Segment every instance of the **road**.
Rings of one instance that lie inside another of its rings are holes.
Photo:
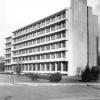
[[[0,85],[0,100],[100,100],[100,87],[98,86],[94,86],[78,85],[60,85],[48,86],[50,85],[44,86],[38,85],[34,86],[28,85],[30,86],[26,85]],[[0,78],[2,77],[3,76],[2,80],[1,78],[0,81],[1,82],[5,82],[5,83],[10,80],[9,76],[8,76],[2,75]],[[5,76],[5,79],[4,77]]]

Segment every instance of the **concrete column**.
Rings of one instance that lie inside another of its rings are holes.
[[[55,63],[55,70],[57,73],[57,63]]]
[[[61,61],[61,71],[63,71],[63,63]]]

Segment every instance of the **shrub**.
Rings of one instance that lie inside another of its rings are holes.
[[[83,72],[82,73],[81,77],[83,82],[86,82],[97,81],[99,78],[100,71],[99,71],[98,67],[92,67],[92,69],[91,69],[87,66]]]
[[[38,74],[32,73],[27,73],[24,75],[30,78],[31,78],[32,81],[35,80],[39,79],[38,78]]]
[[[62,80],[62,75],[59,73],[55,73],[51,74],[49,78],[50,82],[58,82]]]
[[[38,78],[40,79],[44,79],[49,80],[49,74],[38,74]]]
[[[18,66],[16,68],[16,72],[19,76],[21,72],[21,65],[19,63]]]
[[[92,67],[91,72],[91,78],[93,81],[97,81],[99,78],[100,71],[99,71],[98,67]]]
[[[91,71],[89,67],[88,68],[88,65],[82,73],[81,77],[83,82],[90,82],[91,80]]]

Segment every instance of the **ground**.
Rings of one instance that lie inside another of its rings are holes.
[[[60,85],[50,86],[37,86],[39,85],[35,86],[21,85],[6,85],[2,84],[1,86],[0,84],[0,100],[100,100],[100,87],[94,86],[80,85],[76,84],[78,85],[62,85],[58,86]],[[6,75],[0,75],[0,83],[6,83],[11,81],[12,80],[12,76]],[[29,81],[28,78],[27,81]]]

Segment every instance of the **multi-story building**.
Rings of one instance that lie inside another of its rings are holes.
[[[88,64],[91,66],[96,66],[97,64],[97,54],[96,39],[98,31],[98,20],[97,16],[93,15],[92,12],[92,8],[87,6],[87,0],[72,0],[71,3],[71,7],[67,8],[49,16],[31,24],[21,28],[13,32],[12,37],[12,53],[11,51],[12,57],[12,63],[11,61],[12,68],[16,68],[18,64],[19,63],[20,63],[22,70],[22,72],[27,73],[25,72],[44,73],[48,73],[59,72],[63,74],[74,75],[76,75],[77,69],[77,68],[86,66]]]
[[[11,64],[11,51],[12,41],[12,37],[10,36],[6,38],[6,45],[5,52],[6,50],[5,57],[6,57],[5,60],[6,69],[4,70],[7,72],[11,72],[12,71]]]

